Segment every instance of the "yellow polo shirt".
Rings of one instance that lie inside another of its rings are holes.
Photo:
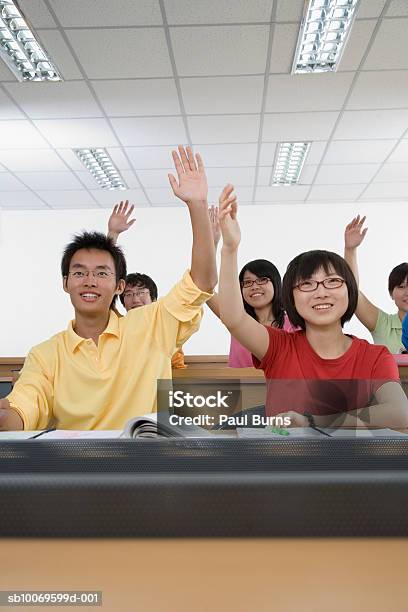
[[[58,428],[83,430],[100,429],[122,429],[127,420],[137,415],[142,415],[157,409],[156,394],[158,379],[171,379],[171,358],[176,348],[181,346],[198,328],[202,317],[202,304],[212,296],[198,289],[187,270],[180,282],[164,297],[149,305],[129,311],[123,318],[111,310],[108,325],[99,338],[98,346],[90,339],[84,339],[74,332],[74,321],[70,322],[67,330],[32,348],[27,357],[19,378],[7,399],[24,421],[24,429],[30,430],[46,428],[51,423]]]

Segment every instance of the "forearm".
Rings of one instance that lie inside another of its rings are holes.
[[[208,215],[208,206],[206,201],[200,202],[192,202],[188,203],[189,210],[192,228],[193,240],[191,264],[191,277],[194,283],[203,291],[208,292],[212,292],[217,282],[217,275],[215,251],[213,238],[210,221]]]
[[[221,261],[219,287],[219,305],[220,317],[222,321],[231,332],[239,326],[245,314],[239,282],[237,259],[237,248],[233,249],[223,246],[221,250]]]
[[[18,413],[13,409],[11,408],[9,403],[7,399],[0,399],[0,431],[15,431],[24,429],[24,425],[22,420]]]
[[[344,251],[344,258],[350,267],[356,280],[357,286],[359,286],[359,275],[357,259],[357,248],[345,248]]]
[[[331,427],[335,428],[340,427],[375,427],[401,429],[408,428],[408,413],[404,407],[388,403],[384,403],[370,406],[363,408],[334,415],[315,416],[316,425],[320,427]]]
[[[107,236],[112,240],[114,244],[117,244],[118,236],[119,238],[119,233],[114,232],[109,230]]]
[[[206,302],[207,305],[215,315],[219,318],[220,318],[220,316],[219,297],[217,293],[213,293],[215,294]]]

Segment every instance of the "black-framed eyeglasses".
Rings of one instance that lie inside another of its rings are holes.
[[[258,285],[263,285],[267,284],[270,279],[267,277],[260,277],[262,278],[257,278],[253,280],[248,279],[241,281],[241,287],[245,288],[249,288],[253,286],[254,283]]]
[[[130,298],[134,296],[137,297],[142,297],[147,295],[148,293],[149,295],[149,289],[147,288],[143,289],[142,289],[134,291],[126,290],[123,295],[124,295],[124,298]]]
[[[293,287],[294,289],[296,288],[303,292],[311,292],[316,290],[321,283],[326,289],[336,289],[341,287],[346,281],[339,277],[329,277],[321,281],[313,280],[311,279],[302,281]]]

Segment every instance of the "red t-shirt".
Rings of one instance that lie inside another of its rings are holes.
[[[335,359],[323,359],[313,349],[307,340],[305,331],[290,333],[271,327],[266,327],[269,335],[269,346],[266,354],[261,362],[253,356],[254,367],[264,370],[267,386],[266,415],[272,415],[293,410],[300,413],[309,412],[313,414],[334,414],[365,407],[371,403],[376,390],[388,381],[399,381],[398,368],[392,355],[385,346],[371,344],[364,340],[351,336],[352,343],[348,350],[340,357]]]

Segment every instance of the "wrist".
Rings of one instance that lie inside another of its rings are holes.
[[[223,244],[221,249],[221,253],[224,254],[236,254],[238,251],[238,247],[239,245],[234,246],[232,245],[228,245],[224,243]]]
[[[207,212],[208,206],[208,202],[206,198],[204,199],[191,199],[185,200],[185,202],[189,208],[192,207],[195,209],[199,207],[204,208]]]

